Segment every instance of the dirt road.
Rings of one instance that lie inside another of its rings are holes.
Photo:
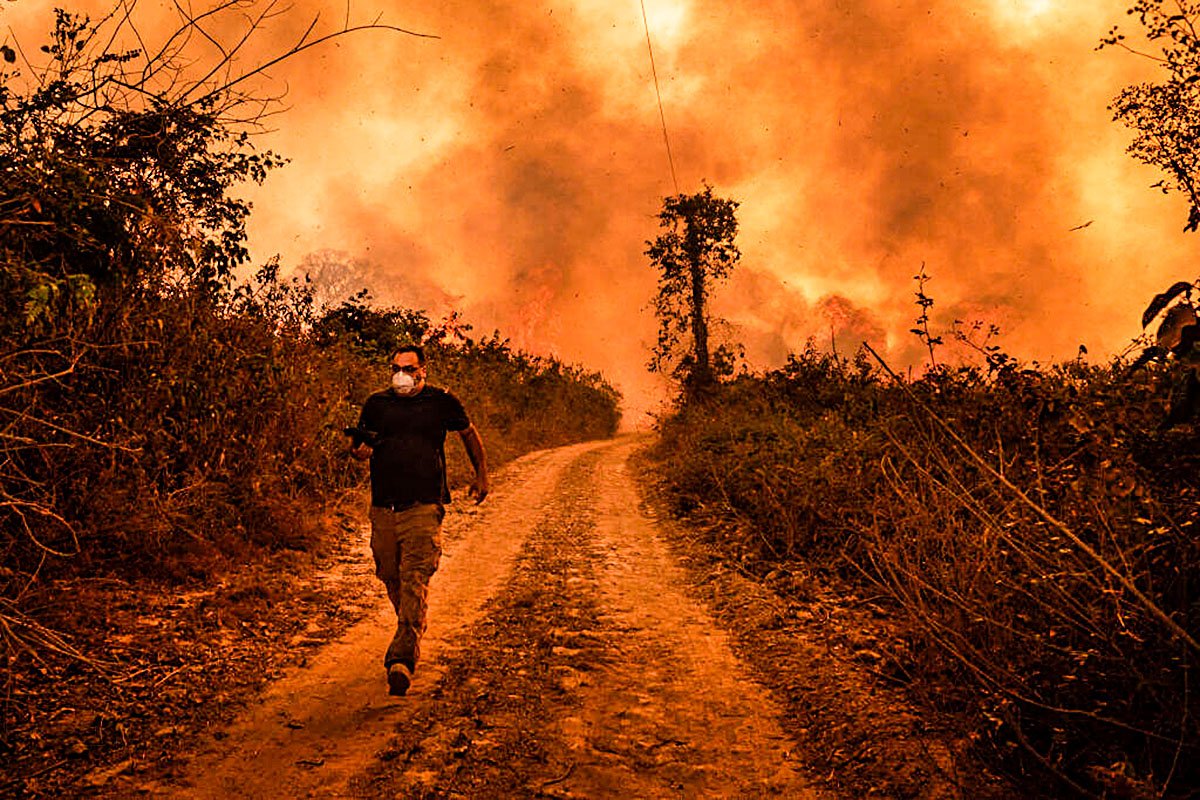
[[[199,797],[796,797],[817,796],[800,776],[773,702],[732,654],[726,638],[701,606],[687,596],[685,579],[644,508],[626,461],[640,440],[627,438],[538,453],[514,463],[499,476],[492,496],[479,508],[457,503],[446,519],[447,550],[431,589],[430,623],[420,670],[407,698],[388,697],[380,660],[394,624],[381,592],[374,612],[295,672],[281,679],[206,751],[192,758],[185,779],[168,789],[172,796]]]

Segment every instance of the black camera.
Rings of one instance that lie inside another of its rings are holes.
[[[354,426],[344,428],[344,433],[351,437],[353,446],[357,447],[364,444],[374,447],[379,438],[379,434],[361,427]]]

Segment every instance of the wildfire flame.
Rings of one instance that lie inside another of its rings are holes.
[[[1123,154],[1129,135],[1111,121],[1106,105],[1122,85],[1154,75],[1152,63],[1094,45],[1113,23],[1132,24],[1122,0],[868,0],[723,3],[716,0],[645,0],[681,190],[697,192],[703,179],[740,203],[742,266],[715,301],[756,366],[774,366],[809,337],[849,352],[864,335],[901,363],[921,359],[921,345],[907,332],[915,315],[913,274],[926,262],[934,325],[980,318],[1002,324],[1002,344],[1024,358],[1074,357],[1081,342],[1095,355],[1119,350],[1138,330],[1140,308],[1162,286],[1195,273],[1183,201],[1148,189],[1158,177]],[[273,70],[275,86],[287,85],[289,110],[259,142],[293,159],[261,189],[250,188],[252,249],[260,260],[279,252],[285,265],[299,265],[309,253],[343,251],[386,278],[373,288],[382,300],[428,305],[435,316],[457,309],[480,330],[508,331],[516,345],[602,369],[622,386],[637,411],[657,389],[643,370],[655,325],[647,304],[656,284],[643,253],[663,197],[672,191],[638,0],[537,4],[450,0],[440,3],[355,5],[350,13],[440,35],[436,41],[367,33]],[[324,20],[342,20],[346,5],[299,0],[292,12],[261,31],[262,53],[292,40],[318,10]],[[0,13],[31,52],[51,25],[51,0],[19,0]]]

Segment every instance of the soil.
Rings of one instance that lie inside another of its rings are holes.
[[[389,697],[381,660],[395,617],[369,572],[368,530],[350,526],[345,546],[311,585],[312,605],[284,596],[264,617],[270,640],[224,679],[203,681],[238,642],[215,646],[212,626],[196,625],[189,635],[211,658],[152,670],[147,691],[156,696],[177,681],[199,697],[198,710],[170,718],[147,696],[146,722],[124,747],[96,743],[87,769],[49,770],[14,784],[26,794],[110,797],[246,797],[485,798],[534,797],[1011,797],[1011,790],[975,762],[954,724],[915,710],[895,674],[904,654],[883,613],[868,602],[810,581],[801,601],[746,573],[717,556],[696,532],[665,517],[648,491],[653,479],[635,456],[647,439],[626,437],[538,452],[510,464],[496,476],[492,495],[479,507],[462,498],[446,514],[446,552],[431,585],[429,624],[415,681],[405,698]],[[143,731],[167,718],[181,720],[156,739]]]

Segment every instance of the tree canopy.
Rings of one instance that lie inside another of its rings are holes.
[[[659,220],[662,233],[648,244],[646,254],[659,273],[658,291],[653,302],[660,327],[649,370],[667,374],[683,383],[685,390],[692,392],[701,390],[714,382],[718,376],[733,372],[734,353],[728,345],[720,345],[715,352],[710,349],[710,325],[713,321],[708,305],[714,283],[727,277],[739,261],[741,254],[735,242],[737,232],[736,201],[715,196],[711,186],[705,185],[703,191],[693,194],[679,194],[665,198]]]
[[[1185,231],[1196,231],[1200,226],[1200,69],[1200,0],[1138,0],[1127,12],[1137,17],[1144,29],[1145,38],[1159,53],[1143,52],[1128,44],[1126,36],[1115,25],[1100,46],[1115,46],[1152,59],[1163,69],[1161,81],[1133,84],[1123,89],[1110,107],[1116,119],[1136,131],[1128,152],[1139,161],[1158,168],[1167,175],[1154,186],[1165,193],[1178,192],[1187,197],[1189,208]]]

